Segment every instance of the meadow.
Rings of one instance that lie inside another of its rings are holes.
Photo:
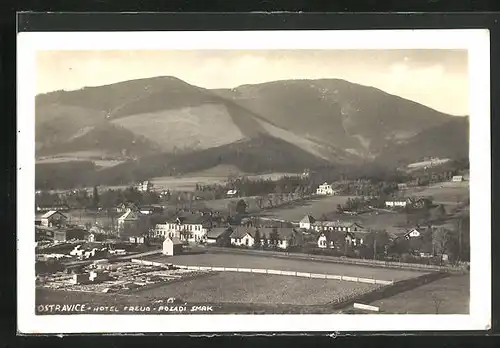
[[[400,314],[435,314],[437,309],[438,314],[469,314],[470,284],[469,274],[457,276],[450,276],[393,296],[371,303],[371,305],[380,307],[381,311],[385,313]]]
[[[234,267],[239,268],[272,269],[276,270],[320,273],[325,274],[357,277],[372,278],[380,280],[395,281],[412,278],[424,274],[423,272],[419,272],[407,270],[401,270],[341,264],[329,262],[324,262],[271,257],[269,256],[259,256],[223,253],[202,253],[198,254],[183,254],[169,257],[161,255],[153,255],[143,258],[149,261],[162,262],[188,266]]]
[[[333,280],[309,279],[281,276],[228,272],[223,272],[206,277],[202,277],[180,282],[176,282],[151,289],[138,292],[141,296],[157,298],[168,297],[175,297],[187,302],[222,303],[230,302],[235,303],[273,304],[314,305],[336,302],[347,296],[365,293],[374,289],[375,285],[352,283]]]
[[[419,187],[409,188],[402,192],[407,196],[432,196],[435,204],[455,205],[469,198],[469,182],[443,182],[430,185],[426,187]]]
[[[229,177],[235,177],[244,176],[251,180],[256,180],[260,179],[267,180],[277,180],[284,176],[298,175],[295,173],[282,173],[280,172],[257,174],[244,173],[235,166],[224,165],[220,165],[215,167],[205,170],[187,174],[180,176],[166,176],[153,178],[151,181],[157,188],[157,190],[167,190],[165,189],[184,191],[194,191],[196,187],[196,184],[207,185],[225,185]]]
[[[338,204],[343,205],[351,196],[329,196],[325,197],[320,197],[287,205],[283,207],[270,210],[266,214],[267,216],[274,217],[285,220],[297,222],[301,220],[305,215],[309,214],[318,219],[321,215],[330,213],[336,211]]]

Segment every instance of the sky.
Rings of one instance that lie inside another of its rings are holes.
[[[134,79],[161,76],[174,76],[196,86],[207,88],[234,88],[241,85],[259,83],[277,80],[299,79],[339,78],[360,84],[375,87],[392,94],[415,101],[445,113],[460,116],[469,114],[468,107],[468,62],[466,50],[452,50],[421,49],[417,50],[254,50],[250,51],[232,50],[194,50],[186,51],[174,50],[152,51],[37,51],[37,93],[44,93],[56,90],[73,90],[88,86],[99,86]]]

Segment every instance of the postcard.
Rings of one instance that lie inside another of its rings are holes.
[[[475,30],[115,32],[22,32],[18,34],[18,226],[17,234],[18,326],[19,333],[252,332],[296,332],[489,330],[491,318],[491,273],[489,31]]]

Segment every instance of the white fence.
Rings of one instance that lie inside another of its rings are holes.
[[[395,283],[393,281],[381,280],[370,278],[353,277],[341,275],[321,274],[313,273],[290,271],[266,269],[236,268],[221,267],[219,266],[215,267],[205,266],[199,266],[175,265],[171,265],[181,269],[193,270],[216,271],[237,272],[263,274],[278,275],[293,276],[305,278],[328,279],[362,283],[381,285],[391,285]],[[132,262],[145,265],[160,266],[165,266],[165,263],[147,261],[138,259],[131,259]]]

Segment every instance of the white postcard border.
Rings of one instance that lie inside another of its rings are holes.
[[[489,330],[491,323],[491,241],[490,96],[489,31],[485,29],[466,30],[297,31],[157,32],[23,32],[18,34],[17,74],[18,78],[17,197],[17,261],[18,331],[24,333],[200,332],[297,332],[312,331],[331,332],[342,331]],[[202,49],[442,49],[467,49],[469,54],[470,126],[470,162],[471,236],[471,259],[470,286],[470,315],[311,315],[74,315],[35,315],[35,288],[33,214],[28,213],[34,206],[34,134],[35,58],[37,50],[133,50]]]

